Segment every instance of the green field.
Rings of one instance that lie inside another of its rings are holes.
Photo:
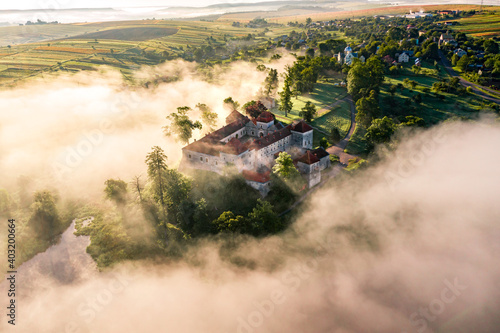
[[[289,120],[300,119],[299,113],[308,100],[315,105],[318,112],[318,116],[320,116],[328,111],[327,108],[334,103],[348,95],[345,88],[335,86],[335,83],[339,83],[340,79],[328,78],[330,79],[324,79],[318,82],[312,92],[292,99],[293,106],[291,111],[288,115]],[[274,109],[273,108],[272,112],[279,116],[284,117],[284,112]]]
[[[490,37],[500,36],[500,11],[487,11],[485,12],[476,14],[472,16],[458,19],[450,20],[458,23],[449,27],[455,31],[462,32],[475,37],[479,37],[492,38]]]
[[[345,150],[346,153],[354,155],[362,155],[366,152],[368,148],[368,144],[364,137],[366,133],[366,130],[361,126],[356,126],[356,127],[353,134],[350,139]]]
[[[350,105],[347,101],[343,101],[338,104],[329,112],[319,117],[314,119],[311,123],[311,125],[322,130],[323,132],[330,133],[332,127],[338,128],[342,137],[346,135],[350,127],[351,123],[351,114]]]
[[[26,26],[0,27],[0,51],[0,85],[11,85],[24,78],[33,77],[49,72],[68,71],[73,72],[83,70],[95,69],[102,65],[114,67],[126,75],[143,65],[156,65],[163,61],[191,52],[195,47],[211,45],[215,50],[218,46],[238,50],[241,45],[259,45],[271,38],[289,33],[294,28],[283,26],[272,26],[266,31],[262,28],[233,27],[230,22],[182,21],[158,20],[132,21],[70,24],[49,24]],[[249,34],[256,36],[250,41],[241,41]],[[222,61],[224,57],[220,54],[215,54],[214,60]],[[49,40],[41,42],[41,38]],[[28,43],[18,45],[15,43]]]
[[[449,79],[450,77],[441,66],[438,72],[433,65],[423,62],[423,74],[416,75],[411,72],[408,64],[400,76],[387,76],[381,89],[380,96],[380,105],[384,112],[394,116],[403,115],[407,114],[407,107],[403,104],[404,100],[420,93],[422,97],[422,101],[419,105],[412,102],[411,104],[415,109],[413,115],[423,118],[429,126],[454,116],[474,117],[478,111],[484,108],[484,100],[476,95],[472,94],[467,94],[464,96],[459,96],[454,93],[439,92],[445,99],[440,98],[431,91],[424,91],[431,89],[433,84],[441,79]],[[389,87],[393,85],[403,84],[403,81],[406,77],[419,83],[414,90],[409,87],[397,90],[394,97],[398,104],[397,106],[392,106],[387,102],[390,96]]]

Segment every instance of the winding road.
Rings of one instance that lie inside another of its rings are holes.
[[[459,74],[452,68],[452,64],[450,62],[443,53],[439,49],[439,55],[442,63],[444,67],[449,74],[454,77],[458,77],[460,81],[459,81],[461,85],[465,87],[469,87],[478,95],[490,101],[500,104],[500,99],[491,96],[478,89],[485,90],[493,94],[500,94],[497,92],[489,88],[482,86],[476,84],[466,80],[459,76]]]

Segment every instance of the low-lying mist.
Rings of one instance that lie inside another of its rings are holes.
[[[200,241],[190,249],[184,262],[169,265],[146,262],[125,264],[78,283],[67,285],[53,283],[51,287],[27,297],[19,305],[18,326],[9,330],[15,332],[352,332],[497,332],[500,326],[499,312],[500,308],[500,268],[498,264],[500,229],[500,209],[498,203],[500,150],[500,127],[489,118],[478,122],[450,122],[403,138],[395,152],[382,151],[378,164],[331,183],[315,193],[290,229],[282,235],[262,239],[236,238],[222,242],[211,240]]]
[[[161,128],[167,124],[165,117],[181,106],[195,107],[198,103],[206,104],[219,115],[218,121],[219,125],[225,124],[225,116],[230,112],[223,107],[223,100],[230,96],[241,104],[255,98],[262,86],[267,73],[258,71],[253,63],[239,62],[223,69],[216,67],[209,71],[213,81],[209,82],[197,72],[194,63],[179,61],[171,61],[157,67],[145,68],[136,74],[135,81],[139,82],[163,79],[170,81],[146,88],[140,85],[128,85],[120,73],[115,72],[85,73],[69,76],[48,77],[8,90],[0,91],[0,181],[0,188],[6,188],[11,193],[16,191],[18,177],[22,175],[31,180],[32,190],[47,188],[57,189],[61,195],[80,199],[85,197],[90,199],[101,198],[104,181],[109,178],[121,178],[128,181],[134,176],[145,173],[144,158],[153,146],[161,146],[168,157],[168,164],[174,167],[180,157],[182,145],[165,136]],[[293,57],[286,56],[270,65],[282,73],[285,65],[293,62]],[[195,131],[194,138],[199,137],[199,131]],[[190,115],[196,117],[195,110]]]
[[[500,127],[493,120],[486,118],[477,122],[448,122],[425,131],[402,136],[395,152],[381,151],[378,164],[330,183],[314,193],[292,226],[282,235],[259,239],[236,237],[224,240],[205,239],[190,247],[182,262],[163,264],[148,261],[128,263],[66,283],[51,277],[51,268],[38,272],[44,278],[25,281],[18,286],[21,297],[18,303],[16,327],[8,326],[6,316],[0,323],[1,332],[375,332],[497,332],[500,326],[499,205]],[[180,155],[181,145],[164,136],[162,130],[166,116],[180,106],[205,103],[219,114],[219,124],[223,124],[226,113],[221,101],[229,96],[242,103],[255,98],[267,74],[255,70],[255,64],[239,63],[225,71],[214,69],[217,78],[208,83],[196,74],[192,64],[177,61],[137,74],[137,80],[174,75],[178,80],[148,89],[129,85],[117,73],[83,74],[33,82],[0,93],[0,186],[15,196],[20,175],[32,179],[31,190],[47,188],[55,190],[61,197],[96,202],[103,200],[103,182],[109,178],[129,179],[145,172],[144,158],[152,146],[159,145],[165,150],[170,166],[175,166]],[[281,71],[293,58],[284,58],[274,65]],[[81,263],[65,253],[68,264],[77,266]],[[54,253],[52,268],[58,269],[58,254]],[[5,282],[0,289],[3,301],[6,294]]]

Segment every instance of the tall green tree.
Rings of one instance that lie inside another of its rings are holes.
[[[347,78],[347,83],[348,93],[351,94],[355,101],[362,97],[366,97],[370,91],[374,90],[374,91],[378,92],[384,80],[384,67],[379,57],[372,56],[364,63],[359,61],[354,63],[348,73]]]
[[[170,125],[164,126],[163,128],[166,136],[175,136],[177,141],[179,141],[187,145],[192,136],[194,129],[202,129],[202,124],[198,121],[192,121],[187,115],[191,108],[185,106],[183,107],[178,107],[176,113],[172,113],[166,117],[170,121]]]
[[[258,198],[257,206],[249,213],[248,218],[250,224],[254,235],[264,235],[277,233],[278,231],[282,230],[283,226],[280,219],[276,213],[274,212],[273,207],[269,202]]]
[[[293,106],[291,99],[292,94],[290,84],[291,86],[291,80],[289,75],[287,75],[287,76],[284,83],[284,87],[282,92],[280,92],[280,99],[279,110],[285,113],[285,118],[291,110]]]
[[[330,139],[332,143],[332,144],[336,144],[340,142],[342,138],[339,129],[336,127],[332,127],[330,133]]]
[[[290,154],[289,154],[285,152],[281,152],[278,157],[275,161],[275,164],[272,169],[274,173],[285,179],[290,179],[299,174],[298,170],[296,168],[293,163],[293,161]]]
[[[371,91],[369,96],[360,98],[356,103],[357,114],[356,115],[356,122],[360,124],[365,127],[369,127],[373,119],[377,117],[380,113],[380,109],[377,100],[375,96],[375,91]]]
[[[247,228],[247,221],[243,216],[239,215],[236,216],[232,211],[226,211],[221,214],[217,219],[212,222],[218,232],[230,232],[234,233],[239,232],[245,232]]]
[[[215,112],[211,112],[213,111],[207,105],[202,103],[197,103],[196,108],[201,112],[201,116],[202,122],[207,130],[206,132],[208,133],[213,132],[216,128],[218,116],[219,115]]]
[[[34,193],[33,200],[31,207],[32,212],[28,224],[40,238],[48,240],[55,236],[60,231],[61,225],[61,221],[56,204],[56,197],[49,191],[38,191]]]
[[[239,109],[240,105],[237,101],[233,100],[233,98],[231,97],[227,97],[229,98],[224,99],[223,104],[224,102],[224,106],[230,110],[230,111],[237,110]]]
[[[124,180],[109,179],[105,181],[105,188],[104,190],[106,198],[113,201],[118,205],[122,205],[126,203],[127,191],[127,184]]]
[[[369,143],[373,145],[382,143],[387,142],[390,140],[396,129],[396,126],[392,120],[386,116],[381,119],[374,119],[372,123],[368,128],[365,137]]]
[[[274,93],[278,87],[279,80],[278,77],[278,71],[275,69],[270,69],[269,73],[265,80],[265,88],[264,86],[265,91],[265,95],[268,97],[274,94]]]
[[[317,111],[316,112],[316,107],[311,101],[307,101],[305,105],[301,110],[299,113],[299,117],[300,116],[307,122],[311,122],[315,116]]]
[[[148,175],[149,179],[152,184],[154,200],[161,205],[164,211],[165,202],[164,201],[164,182],[165,174],[167,170],[167,163],[166,165],[167,158],[164,153],[163,149],[158,146],[154,146],[151,152],[147,154],[145,162],[148,167]]]

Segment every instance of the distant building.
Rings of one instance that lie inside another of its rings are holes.
[[[422,18],[428,17],[432,17],[433,15],[434,14],[428,13],[426,13],[422,11],[422,10],[417,13],[413,13],[410,9],[410,14],[403,15],[403,17],[411,19]]]
[[[410,55],[406,52],[401,52],[403,53],[399,54],[398,58],[398,62],[401,63],[405,63],[409,62],[410,58]]]
[[[453,45],[457,45],[457,44],[452,35],[451,35],[448,30],[446,33],[442,34],[441,35],[438,42],[439,46],[448,44]]]
[[[350,66],[352,63],[354,58],[358,58],[358,54],[354,52],[353,51],[349,44],[344,50],[344,54],[343,54],[339,52],[337,56],[337,60],[340,64],[344,64],[344,63]]]
[[[464,50],[460,48],[456,50],[455,49],[454,53],[457,54],[458,57],[461,57],[467,54],[468,53]]]

